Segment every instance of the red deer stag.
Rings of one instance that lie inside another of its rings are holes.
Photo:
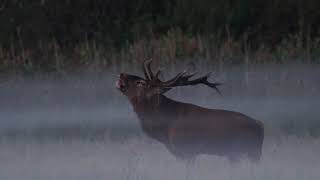
[[[262,146],[264,137],[263,123],[238,112],[216,109],[209,109],[186,103],[175,101],[166,97],[163,94],[175,87],[202,84],[206,85],[220,92],[217,87],[220,83],[211,83],[207,81],[209,74],[205,76],[190,80],[195,74],[188,74],[187,70],[179,73],[170,80],[164,81],[159,79],[160,70],[153,74],[151,67],[151,60],[143,63],[144,78],[129,74],[121,73],[116,84],[117,88],[129,99],[140,121],[143,131],[150,137],[157,140],[165,145],[169,151],[173,153],[176,157],[183,159],[192,159],[200,154],[209,154],[225,156],[232,161],[238,159],[244,155],[255,161],[260,160]]]

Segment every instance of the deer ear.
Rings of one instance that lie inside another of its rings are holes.
[[[155,87],[151,89],[146,93],[147,98],[148,97],[151,97],[155,95],[158,95],[163,94],[170,90],[172,88],[165,88]]]

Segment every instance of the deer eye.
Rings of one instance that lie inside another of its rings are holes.
[[[136,85],[140,86],[144,86],[146,83],[143,81],[136,81],[136,83],[135,81]]]

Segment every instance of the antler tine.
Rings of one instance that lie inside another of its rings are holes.
[[[163,83],[164,85],[169,86],[180,78],[184,76],[186,74],[187,74],[190,68],[191,67],[187,67],[186,69],[176,75],[176,76],[169,80]]]
[[[187,79],[189,79],[198,73],[199,72],[195,72],[189,75],[183,76]]]
[[[209,76],[213,73],[211,72],[210,72],[206,74],[207,75],[201,78],[203,79],[199,78],[198,78],[200,81],[200,83],[204,84],[214,89],[218,92],[219,95],[222,95],[221,91],[218,89],[218,86],[222,85],[222,83],[212,83],[208,81]],[[192,81],[198,80],[196,79]]]
[[[183,86],[192,85],[203,84],[214,89],[221,95],[221,93],[219,89],[218,88],[219,85],[223,85],[220,83],[212,83],[208,81],[208,77],[209,77],[211,73],[212,72],[206,74],[206,75],[193,80],[191,80],[189,81],[190,78],[196,74],[197,73],[194,73],[190,75],[185,76],[181,76],[174,81],[169,84],[166,84],[166,87],[171,87]]]
[[[192,80],[185,83],[187,85],[191,85],[202,84],[207,85],[207,86],[212,88],[216,90],[220,95],[222,95],[219,89],[218,88],[219,85],[222,85],[222,83],[212,83],[208,81],[208,79],[211,74],[211,72],[210,72],[205,75],[205,76],[197,78],[197,79]]]
[[[165,84],[165,86],[171,87],[169,86],[174,86],[178,83],[182,81],[186,81],[190,78],[196,74],[197,73],[194,73],[189,75],[183,76],[188,72],[184,71],[178,74],[173,78],[172,79],[167,81],[163,84]]]
[[[163,83],[165,86],[169,86],[175,82],[185,74],[187,73],[185,72],[181,72],[176,75],[176,76],[169,80]]]
[[[159,69],[156,73],[155,76],[155,78],[159,79],[159,76],[162,72],[163,71]]]
[[[148,75],[148,71],[146,67],[146,63],[147,63],[151,60],[145,60],[143,63],[143,67],[142,67],[144,75],[146,79],[147,80],[151,80],[151,78],[149,74]]]
[[[147,61],[147,69],[149,74],[150,80],[154,79],[154,75],[151,68],[152,59],[151,59]]]

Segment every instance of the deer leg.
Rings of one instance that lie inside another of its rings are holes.
[[[190,157],[186,159],[184,159],[184,160],[186,168],[186,178],[184,179],[188,180],[192,180],[193,179],[192,174],[193,174],[192,171],[194,169],[195,165],[195,157]]]
[[[262,154],[261,150],[261,146],[258,144],[259,145],[255,144],[254,144],[248,152],[248,157],[252,162],[257,163],[260,161],[261,155]]]

